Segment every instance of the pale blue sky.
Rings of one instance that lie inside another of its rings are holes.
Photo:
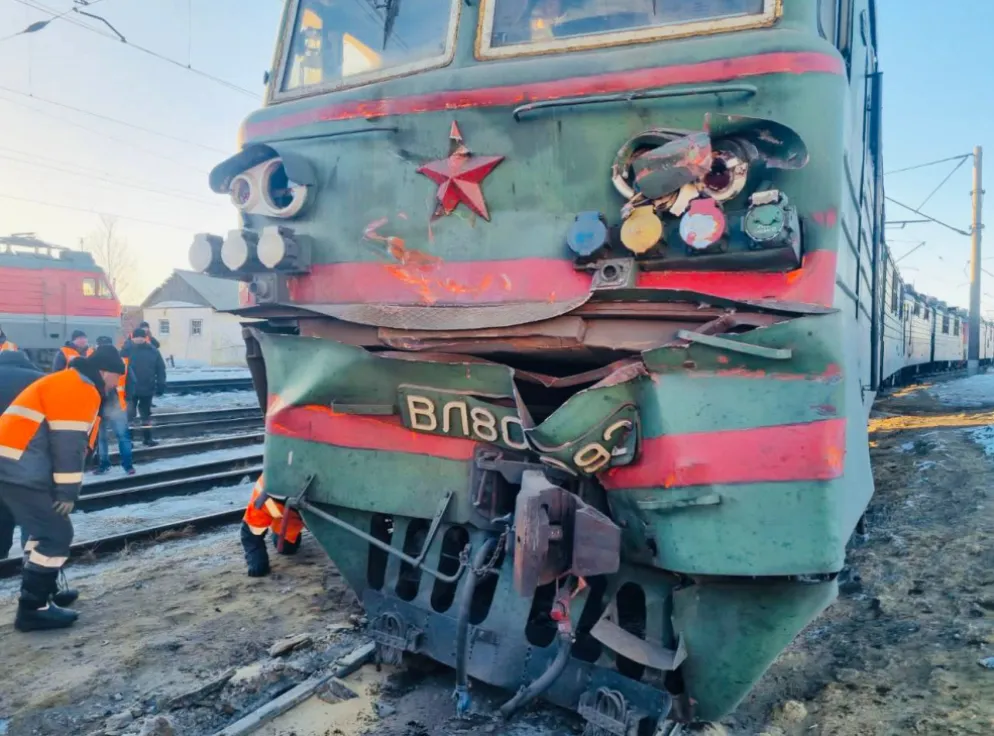
[[[225,233],[236,222],[227,200],[207,190],[206,175],[212,165],[234,150],[237,126],[261,101],[263,72],[269,66],[282,0],[98,0],[90,10],[109,19],[129,41],[211,74],[254,93],[232,90],[66,21],[84,22],[106,34],[108,29],[72,13],[36,34],[7,38],[11,34],[50,15],[29,5],[61,12],[71,7],[71,0],[0,0],[0,232],[33,231],[51,242],[72,246],[99,225],[98,211],[121,214],[120,225],[143,264],[128,299],[138,301],[176,267],[187,267],[186,254],[193,232]],[[880,0],[880,56],[884,75],[885,168],[889,170],[970,151],[974,145],[990,144],[988,178],[994,182],[994,98],[990,76],[994,2],[980,0]],[[894,251],[899,257],[924,239],[928,244],[901,262],[902,272],[917,288],[963,307],[968,306],[967,265],[970,240],[933,225],[887,230]],[[971,184],[968,161],[926,206],[926,212],[965,230],[969,226]],[[917,206],[950,169],[950,165],[886,177],[889,196]],[[42,97],[201,144],[199,148],[43,102]],[[994,277],[985,288],[985,310],[994,311]],[[82,211],[19,201],[11,196],[78,208]],[[916,217],[890,205],[888,219]],[[994,239],[990,240],[988,268],[994,273]],[[129,184],[125,187],[94,179],[94,175]]]

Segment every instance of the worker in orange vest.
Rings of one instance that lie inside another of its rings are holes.
[[[115,391],[118,380],[126,370],[118,352],[113,346],[100,346],[90,357],[74,359],[67,370],[48,374],[32,383],[19,394],[0,416],[0,498],[28,536],[25,546],[27,557],[22,569],[22,581],[15,626],[20,631],[61,628],[72,625],[79,615],[55,604],[52,599],[58,591],[58,576],[69,555],[74,532],[69,516],[79,496],[87,453],[92,447],[99,425],[99,412],[104,395]]]
[[[66,370],[69,366],[72,360],[78,357],[88,357],[94,351],[88,347],[88,340],[86,334],[81,330],[74,330],[70,340],[60,348],[53,361],[52,372],[56,372]]]
[[[304,524],[299,512],[293,509],[287,510],[283,502],[276,500],[265,491],[264,476],[262,474],[255,485],[241,525],[241,541],[244,551],[250,577],[261,577],[269,574],[270,570],[269,560],[264,538],[268,529],[273,532],[273,545],[281,555],[293,555],[298,551]],[[286,524],[285,536],[280,544],[284,523]]]
[[[107,473],[110,468],[109,435],[112,431],[117,441],[122,467],[128,476],[136,473],[133,463],[133,445],[128,418],[126,390],[128,358],[122,356],[125,372],[118,380],[115,390],[105,395],[100,412],[101,421],[98,437],[98,465],[93,474],[100,475]],[[114,347],[111,337],[101,336],[97,338],[97,347],[104,345]]]
[[[2,327],[0,327],[0,352],[9,351],[18,351],[19,349],[17,344],[9,340],[3,331]]]

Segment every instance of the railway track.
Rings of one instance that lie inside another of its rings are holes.
[[[238,378],[220,378],[185,380],[175,380],[166,383],[165,392],[172,394],[189,394],[232,391],[241,390],[249,390],[253,388],[251,377],[240,377]]]
[[[253,482],[261,475],[263,454],[260,447],[259,452],[232,459],[214,461],[131,476],[117,476],[91,481],[84,484],[75,508],[79,511],[88,512],[130,504],[147,502],[166,497],[191,495],[215,488],[241,484],[247,480]]]
[[[145,463],[158,460],[197,454],[214,450],[261,445],[264,441],[265,435],[262,431],[247,434],[233,435],[194,440],[189,442],[161,444],[154,447],[135,447],[133,451],[133,458],[136,463]],[[120,465],[120,455],[118,451],[110,452],[110,461],[112,465]]]
[[[257,406],[231,409],[160,413],[152,416],[152,428],[154,436],[159,439],[166,438],[182,438],[235,431],[261,429],[263,425],[263,414]],[[134,425],[132,432],[137,433],[140,429]]]
[[[87,512],[153,501],[161,498],[192,495],[208,490],[255,481],[262,472],[262,453],[231,459],[204,463],[135,476],[115,476],[85,483],[75,507],[76,511]],[[155,540],[164,533],[182,530],[200,531],[238,521],[244,512],[243,507],[163,523],[75,543],[71,549],[71,559],[117,551],[135,542]],[[21,558],[0,559],[0,578],[19,573]]]
[[[241,519],[245,510],[238,508],[162,524],[133,531],[104,536],[96,539],[75,543],[70,547],[70,559],[74,560],[107,554],[127,548],[129,545],[144,541],[157,541],[162,535],[172,532],[181,532],[204,531],[234,523]],[[19,574],[22,563],[21,557],[0,559],[0,578],[9,577]]]

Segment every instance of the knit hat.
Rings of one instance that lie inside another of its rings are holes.
[[[147,331],[141,328],[138,328],[133,331],[133,338],[147,338]]]
[[[112,345],[101,345],[94,350],[94,352],[84,360],[97,370],[123,375],[127,369],[117,349]]]
[[[85,331],[79,330],[74,330],[71,335],[71,341],[75,340],[82,337],[86,337]]]
[[[113,342],[111,338],[107,336],[99,336],[96,341],[97,346],[109,345],[113,345]]]
[[[150,327],[149,323],[144,321],[139,324],[139,328],[149,329]]]

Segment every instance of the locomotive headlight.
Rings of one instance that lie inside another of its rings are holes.
[[[256,204],[258,200],[258,189],[246,175],[239,175],[232,180],[229,190],[231,200],[235,207],[242,211],[246,211],[252,209]]]
[[[748,170],[748,163],[729,151],[718,150],[713,153],[710,171],[702,178],[706,193],[719,202],[726,202],[738,196],[743,190],[747,182]]]
[[[273,217],[290,218],[299,213],[307,198],[307,187],[292,182],[288,176],[282,160],[278,158],[267,163],[262,171],[261,178],[261,192],[263,201],[267,210],[266,214]]]
[[[225,266],[232,271],[241,271],[249,262],[255,254],[258,241],[258,234],[247,230],[234,230],[230,231],[221,248],[221,259]]]
[[[198,272],[206,272],[220,261],[223,240],[218,236],[201,233],[196,235],[189,251],[189,261],[193,269]]]

